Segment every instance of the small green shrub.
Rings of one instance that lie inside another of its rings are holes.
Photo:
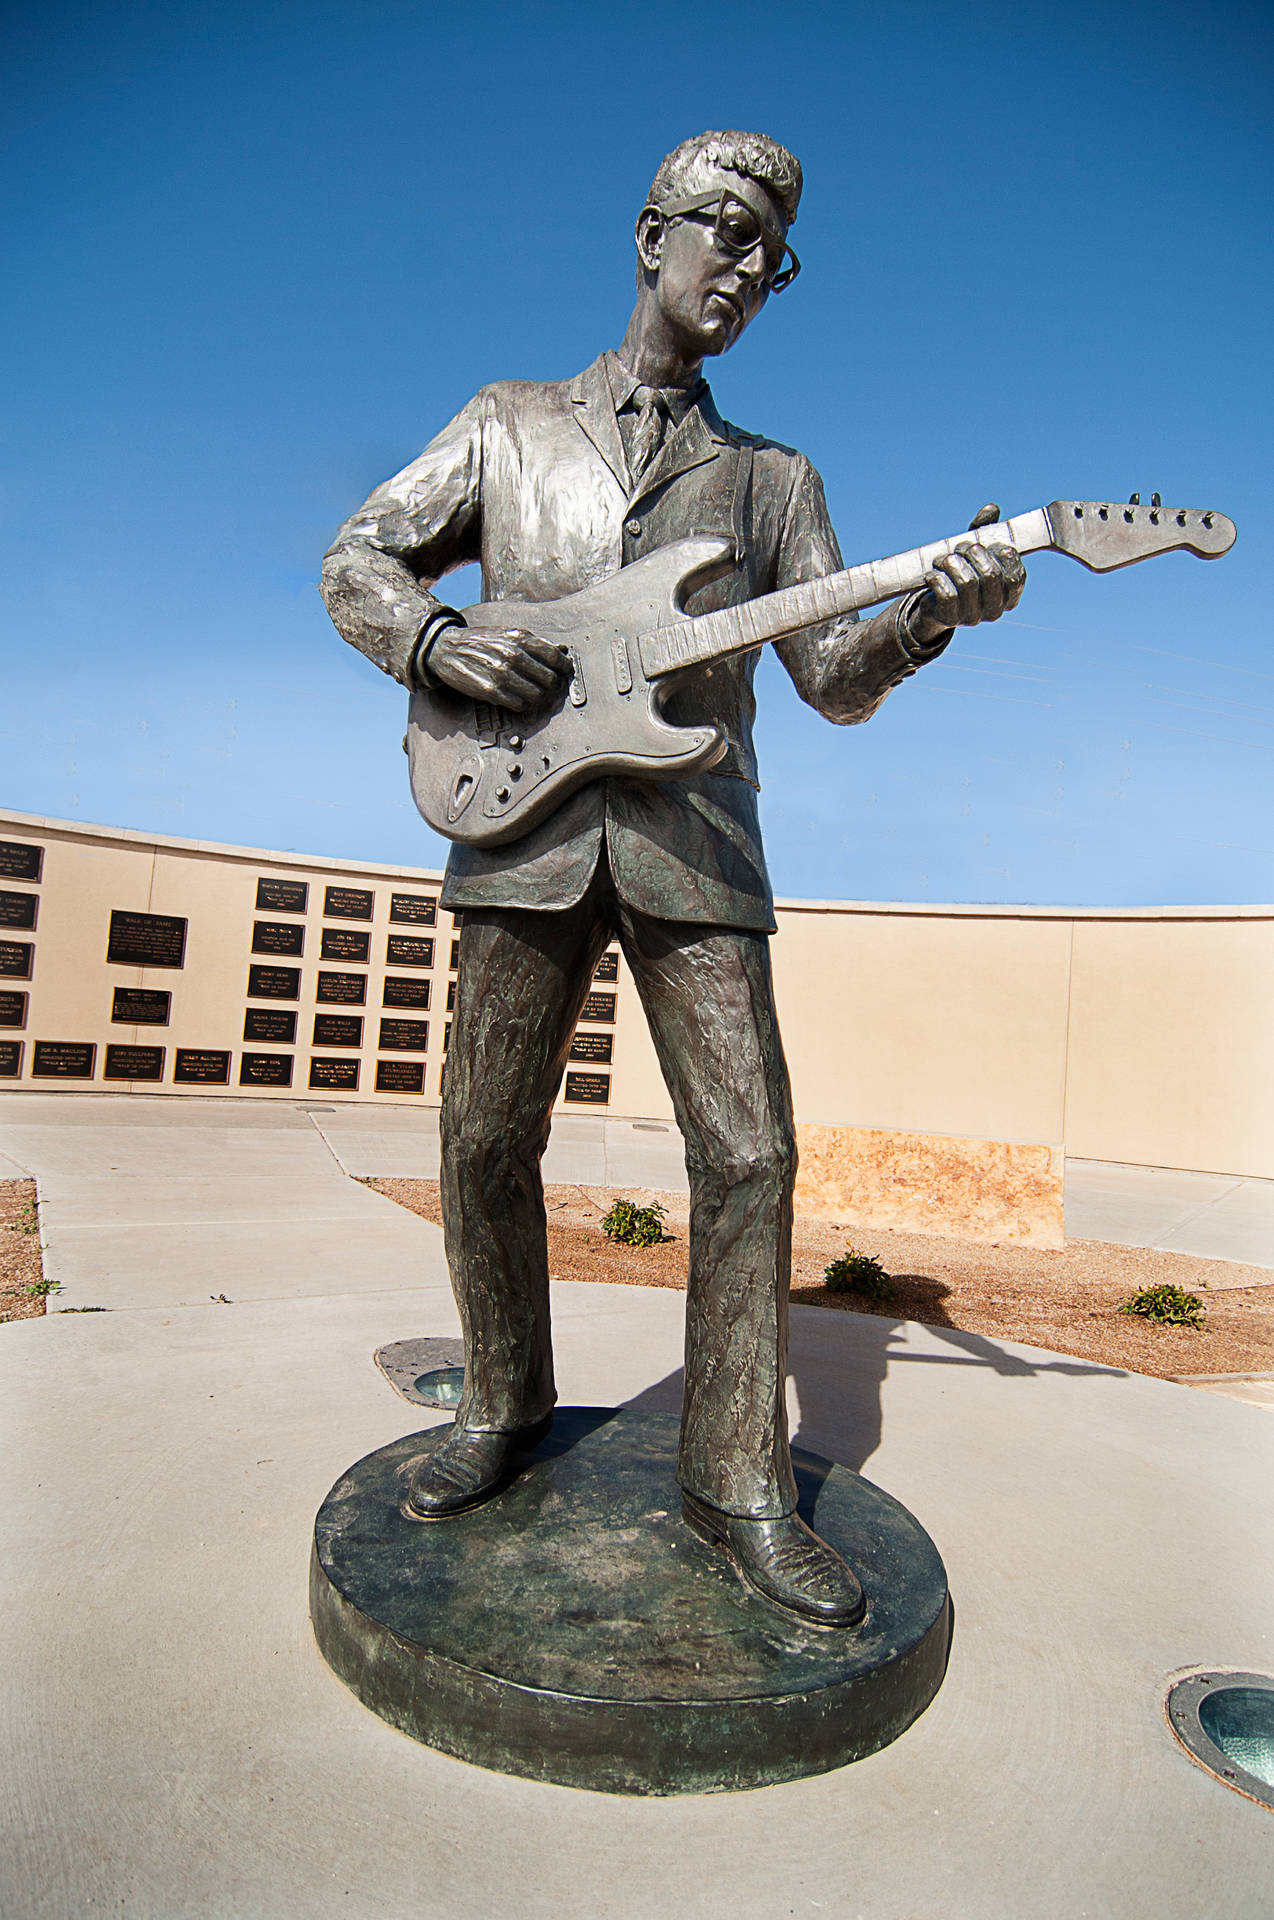
[[[1203,1303],[1197,1295],[1187,1292],[1174,1284],[1162,1284],[1137,1291],[1121,1304],[1120,1311],[1127,1314],[1134,1314],[1164,1324],[1198,1328],[1204,1326],[1206,1317]]]
[[[873,1300],[885,1300],[892,1297],[894,1290],[891,1277],[876,1258],[851,1246],[842,1257],[830,1264],[825,1270],[825,1283],[830,1291],[841,1293],[852,1292]]]
[[[60,1291],[60,1283],[54,1280],[42,1278],[29,1284],[26,1289],[29,1295],[36,1298],[45,1298],[54,1293]]]
[[[603,1233],[612,1241],[627,1245],[643,1247],[661,1243],[665,1237],[663,1222],[667,1210],[658,1202],[646,1207],[640,1207],[627,1200],[617,1199],[602,1222]]]

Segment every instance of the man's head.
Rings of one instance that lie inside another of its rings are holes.
[[[792,153],[762,134],[712,130],[680,144],[659,166],[637,224],[638,286],[658,302],[666,325],[700,357],[724,352],[758,313],[771,292],[788,284],[798,268],[785,237],[795,218],[802,189],[802,169]]]

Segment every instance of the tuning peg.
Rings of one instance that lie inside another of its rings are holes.
[[[1129,499],[1129,505],[1133,506],[1137,506],[1141,504],[1140,492],[1134,492]]]
[[[1153,492],[1151,504],[1153,508],[1161,508],[1162,504],[1161,495],[1157,492]]]
[[[973,532],[990,525],[998,524],[1000,517],[1000,508],[997,503],[991,502],[981,507],[970,522],[968,530]]]

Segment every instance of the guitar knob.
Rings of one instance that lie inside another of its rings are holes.
[[[514,733],[507,736],[507,746],[513,753],[517,753],[521,751],[524,745],[523,737],[518,734]]]
[[[510,789],[506,786],[502,786],[496,789],[495,798],[499,803],[504,803],[508,801],[510,797]]]
[[[513,761],[508,764],[506,769],[507,773],[511,779],[516,780],[521,778],[523,773],[523,767],[518,761]]]

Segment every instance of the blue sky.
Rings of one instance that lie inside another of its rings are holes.
[[[336,638],[312,584],[334,527],[486,380],[569,376],[621,336],[632,298],[631,224],[659,157],[703,126],[761,127],[792,145],[806,165],[807,195],[793,237],[807,270],[711,375],[723,412],[806,451],[823,473],[847,560],[870,558],[955,531],[990,497],[1012,513],[1060,497],[1145,497],[1227,511],[1241,528],[1235,552],[1213,565],[1174,555],[1105,579],[1041,555],[1014,620],[960,635],[942,663],[904,685],[866,727],[833,729],[798,702],[775,659],[758,674],[764,818],[775,890],[796,896],[1136,905],[1274,900],[1274,654],[1271,650],[1271,13],[1258,5],[785,5],[364,4],[18,4],[0,22],[10,154],[4,212],[6,367],[17,375],[4,431],[0,806],[195,837],[429,866],[445,857],[406,792],[401,691]]]

